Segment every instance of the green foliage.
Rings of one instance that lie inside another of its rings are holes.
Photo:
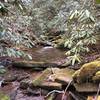
[[[24,0],[9,0],[6,2],[0,2],[0,13],[2,17],[0,19],[0,56],[5,56],[22,57],[27,59],[29,59],[27,58],[32,59],[31,55],[27,53],[26,53],[20,49],[20,47],[25,48],[32,48],[35,44],[34,40],[33,42],[32,40],[32,36],[30,36],[29,32],[26,27],[28,27],[30,24],[31,18],[32,17],[23,15],[23,13],[26,9],[26,7],[23,1]],[[19,18],[18,16],[18,22],[16,22],[16,26],[14,20],[16,19],[16,15],[20,13],[20,12],[21,11],[22,11],[21,14]],[[12,15],[14,16],[10,15],[10,17],[9,18],[9,14],[14,14]],[[6,14],[6,16],[2,16],[4,15]],[[12,26],[15,25],[15,27]],[[25,29],[25,31],[22,30]],[[16,9],[17,7],[18,9]],[[20,8],[20,10],[19,12],[19,10]],[[11,9],[13,10],[10,10]],[[14,11],[16,12],[13,12]],[[8,13],[9,12],[11,13]]]
[[[95,0],[96,2],[96,4],[100,4],[100,0]]]
[[[30,38],[26,35],[25,34],[23,35],[16,33],[18,34],[14,33],[10,32],[12,31],[8,31],[4,30],[1,26],[0,30],[1,28],[0,37],[0,56],[7,56],[11,57],[11,56],[20,58],[20,57],[32,60],[31,54],[30,56],[28,53],[26,53],[23,51],[19,49],[20,50],[16,49],[19,48],[17,47],[21,45],[22,47],[24,44],[25,47],[32,48],[33,44],[34,46],[34,42],[32,42]],[[9,41],[9,45],[7,45],[8,43],[7,42]],[[10,48],[9,46],[10,44]]]
[[[2,47],[4,48],[1,47],[0,49],[1,53],[0,51],[0,56],[5,56],[14,57],[21,58],[19,57],[32,60],[32,58],[30,54],[23,52],[25,51],[19,50],[18,50],[14,48],[4,47],[6,48]]]
[[[69,33],[69,37],[68,35],[67,39],[65,39],[64,46],[65,47],[69,48],[69,50],[70,51],[66,52],[66,56],[67,55],[71,58],[72,64],[73,65],[76,63],[74,62],[79,62],[80,64],[81,60],[80,54],[83,52],[88,52],[89,50],[88,45],[90,44],[94,44],[96,43],[96,39],[94,35],[93,36],[94,30],[95,21],[93,17],[88,10],[83,10],[79,11],[77,10],[73,12],[72,11],[69,17],[69,19],[67,25]]]
[[[22,0],[16,0],[13,2],[16,7],[21,11],[24,12],[22,11],[26,11],[26,9],[24,3],[23,4]]]
[[[0,13],[2,13],[2,15],[3,15],[8,12],[7,8],[4,4],[0,2]]]
[[[0,65],[0,75],[5,73],[6,71],[6,70],[3,65]],[[0,61],[0,63],[1,63],[1,62]]]
[[[32,59],[31,55],[28,54],[20,50],[17,50],[13,48],[6,48],[5,52],[3,52],[3,55],[6,56],[6,55],[10,57],[13,56],[14,57],[18,57],[19,58],[20,57],[32,60]]]
[[[5,69],[1,68],[0,69],[0,74],[3,74],[7,71]]]

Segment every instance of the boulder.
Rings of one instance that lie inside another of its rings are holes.
[[[79,84],[75,83],[74,86],[76,90],[76,91],[81,92],[85,92],[90,93],[88,92],[94,93],[92,92],[97,92],[98,88],[98,85],[96,84],[91,83],[87,83]]]
[[[74,82],[79,83],[92,82],[95,80],[96,82],[96,79],[97,78],[98,81],[98,77],[97,77],[95,78],[94,75],[98,76],[96,75],[100,76],[97,74],[96,74],[99,70],[100,72],[100,60],[98,60],[100,59],[96,60],[92,62],[84,64],[82,67],[73,74],[73,78]],[[93,79],[93,77],[94,77],[94,78]],[[100,80],[99,81],[100,83]]]
[[[93,82],[100,83],[100,71],[95,72],[97,73],[92,77]]]
[[[40,87],[46,89],[51,89],[49,90],[55,89],[59,89],[57,90],[62,89],[63,84],[64,85],[67,85],[69,83],[73,80],[72,77],[72,75],[75,71],[71,69],[65,68],[61,69],[57,68],[49,68],[45,70],[44,70],[41,75],[37,76],[35,79],[34,81],[33,79],[33,86],[36,87]]]
[[[61,90],[63,85],[66,85],[72,81],[72,75],[75,71],[71,69],[65,68],[61,69],[57,68],[48,68],[46,69],[41,73],[37,76],[35,77],[33,81],[31,81],[27,80],[29,81],[25,80],[21,81],[20,86],[20,88],[25,89],[29,88],[28,87],[32,89],[36,88],[40,88],[48,90],[55,90],[53,89]]]

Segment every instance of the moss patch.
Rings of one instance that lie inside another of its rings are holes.
[[[100,71],[96,72],[95,76],[92,77],[93,82],[98,83],[100,82]]]
[[[93,81],[92,78],[96,73],[96,72],[100,71],[100,61],[96,61],[98,60],[91,62],[83,65],[80,69],[73,74],[73,78],[75,82],[80,83],[86,82]]]
[[[0,92],[0,100],[10,100],[10,97]]]
[[[49,69],[44,70],[42,74],[38,76],[37,76],[35,80],[33,80],[33,85],[36,86],[42,85],[43,82],[46,81],[49,75],[53,73],[52,72],[51,69],[47,68]]]

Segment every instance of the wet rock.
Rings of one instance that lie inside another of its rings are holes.
[[[45,82],[40,85],[38,87],[49,90],[55,90],[53,89],[57,90],[61,90],[62,88],[62,84],[61,83],[53,82]]]
[[[33,84],[34,86],[38,86],[42,84],[42,82],[46,81],[47,80],[48,80],[49,75],[53,74],[52,73],[52,70],[48,68],[48,69],[45,70],[41,73],[43,74],[41,74],[34,79],[36,80],[33,80]]]
[[[34,87],[39,87],[50,90],[55,89],[61,89],[62,88],[62,84],[52,81],[49,80],[49,77],[52,73],[52,71],[49,67],[48,69],[44,70],[42,74],[40,75],[34,80],[33,81],[32,83]]]
[[[61,83],[62,85],[66,85],[72,81],[73,80],[72,75],[73,75],[75,71],[72,69],[67,68],[63,68],[63,69],[56,70],[54,71],[55,75],[55,81]]]
[[[98,85],[96,84],[91,83],[87,83],[79,84],[75,83],[74,86],[76,89],[76,91],[81,92],[88,92],[86,93],[91,92],[97,92],[98,88]]]
[[[55,67],[59,66],[55,63],[42,62],[28,61],[16,61],[11,64],[15,67],[17,67],[22,68],[20,67],[25,68],[35,68],[33,69],[40,68],[44,68],[42,69],[49,67]]]
[[[40,87],[41,88],[50,90],[55,89],[61,90],[63,85],[67,85],[69,83],[73,80],[72,77],[72,75],[75,71],[71,69],[65,68],[61,69],[57,68],[49,68],[45,70],[44,70],[40,75],[35,78],[35,80],[33,80],[32,85],[33,83],[33,87]]]
[[[92,77],[93,82],[98,83],[100,82],[100,71],[95,72],[97,73]]]

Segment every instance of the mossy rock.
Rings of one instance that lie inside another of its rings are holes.
[[[40,75],[35,78],[35,81],[34,79],[32,83],[33,87],[39,87],[45,89],[51,90],[56,89],[61,90],[62,88],[62,84],[52,81],[49,80],[49,76],[52,75],[52,70],[49,68],[47,68],[47,69],[43,71]]]
[[[42,85],[43,82],[47,80],[45,79],[49,78],[47,77],[52,74],[52,73],[51,69],[47,68],[49,69],[44,70],[41,75],[37,76],[35,79],[34,81],[33,79],[33,85],[36,86]]]
[[[93,83],[93,81],[92,77],[96,75],[95,74],[99,71],[100,71],[100,61],[99,60],[95,60],[95,61],[88,63],[84,64],[80,69],[73,74],[73,78],[74,82],[78,83],[91,82],[92,81]]]
[[[44,89],[53,90],[54,89],[61,90],[63,85],[67,85],[68,84],[73,80],[72,77],[72,76],[75,71],[71,69],[65,68],[60,69],[58,68],[47,68],[47,69],[43,71],[40,75],[35,78],[35,81],[34,79],[32,83],[34,87],[40,87]]]
[[[100,81],[100,71],[97,71],[95,75],[95,76],[92,77],[92,79],[95,83],[99,83]]]

